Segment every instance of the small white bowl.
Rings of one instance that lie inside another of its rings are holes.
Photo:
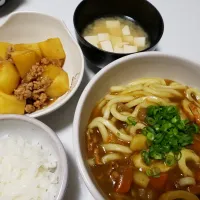
[[[66,156],[64,148],[61,142],[56,134],[47,126],[43,123],[38,120],[26,116],[14,115],[1,115],[0,118],[0,125],[1,129],[0,133],[0,137],[8,135],[13,136],[20,136],[26,140],[30,142],[39,142],[43,145],[41,146],[48,148],[55,156],[58,162],[58,164],[57,168],[55,172],[58,176],[59,178],[58,191],[58,195],[56,196],[56,200],[62,200],[64,196],[66,190],[68,177],[68,165]]]
[[[0,41],[3,41],[13,43],[30,43],[39,42],[47,39],[53,37],[58,37],[60,38],[66,53],[66,59],[63,68],[69,75],[70,87],[70,91],[65,94],[59,98],[52,104],[43,109],[37,111],[27,116],[33,117],[37,117],[45,115],[57,109],[67,102],[74,94],[78,88],[82,80],[84,72],[84,61],[82,52],[70,33],[64,22],[54,17],[48,15],[35,12],[17,12],[10,15],[7,20],[4,24],[0,26]]]
[[[186,85],[195,87],[200,88],[200,64],[190,61],[184,58],[178,57],[173,55],[156,52],[147,52],[145,53],[140,53],[133,55],[127,56],[117,60],[103,68],[100,72],[96,74],[86,87],[83,92],[79,100],[75,113],[73,125],[74,147],[78,167],[83,178],[89,190],[96,200],[103,200],[105,199],[95,183],[94,178],[92,178],[91,173],[86,162],[85,131],[86,130],[91,113],[96,103],[108,93],[110,86],[127,84],[128,83],[135,79],[143,77],[158,77],[165,78],[177,81]]]

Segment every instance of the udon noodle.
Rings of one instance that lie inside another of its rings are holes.
[[[88,163],[98,184],[105,194],[108,199],[125,200],[133,199],[138,200],[172,200],[177,199],[196,200],[200,194],[200,137],[198,137],[200,121],[200,93],[197,89],[186,86],[177,82],[160,78],[142,78],[122,86],[112,86],[109,93],[99,102],[93,111],[86,133]]]

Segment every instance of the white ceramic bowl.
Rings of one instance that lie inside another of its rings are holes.
[[[31,141],[39,142],[41,143],[43,147],[47,147],[55,156],[58,162],[58,166],[55,172],[58,175],[59,179],[58,190],[59,188],[58,196],[57,194],[56,200],[62,200],[64,196],[65,191],[66,191],[68,176],[68,165],[66,156],[64,148],[57,135],[47,126],[43,123],[38,120],[26,116],[14,115],[1,115],[0,118],[0,125],[1,129],[0,133],[0,137],[7,135],[20,136],[28,141],[33,142]]]
[[[65,94],[59,98],[52,104],[45,108],[28,115],[31,117],[38,117],[49,113],[55,110],[61,106],[65,103],[72,97],[79,86],[81,82],[83,76],[84,70],[84,62],[82,52],[70,33],[64,22],[54,17],[44,14],[33,12],[17,12],[10,15],[7,20],[4,24],[0,26],[0,41],[10,42],[11,43],[30,43],[39,42],[47,39],[53,37],[58,37],[60,38],[66,53],[66,60],[64,64],[63,69],[67,72],[69,76],[70,86],[70,91]]]
[[[178,81],[187,85],[195,87],[200,88],[200,64],[193,62],[183,58],[167,54],[155,52],[148,52],[146,53],[141,53],[124,57],[120,59],[115,61],[104,68],[98,73],[94,77],[89,83],[86,87],[81,96],[78,103],[75,114],[74,119],[73,126],[74,146],[78,167],[83,178],[88,188],[96,200],[101,200],[105,199],[100,191],[95,184],[88,167],[86,162],[85,151],[85,132],[92,110],[97,102],[109,92],[109,88],[114,85],[119,85],[128,83],[135,79],[143,77],[160,77]]]

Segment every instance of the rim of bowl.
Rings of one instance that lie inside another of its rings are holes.
[[[189,63],[191,68],[197,68],[193,66],[196,65],[200,68],[200,63],[195,61],[193,61],[187,58],[183,58],[182,56],[178,55],[174,55],[169,53],[155,52],[144,52],[142,53],[134,54],[122,57],[122,58],[116,60],[105,67],[99,71],[87,85],[83,91],[80,97],[75,111],[73,123],[73,135],[74,133],[73,142],[76,159],[77,164],[81,175],[88,189],[92,195],[92,196],[98,200],[104,200],[103,195],[97,188],[93,182],[84,163],[85,159],[81,154],[80,143],[84,141],[80,141],[80,136],[79,127],[81,119],[80,118],[82,110],[82,108],[84,105],[85,100],[88,94],[91,90],[95,82],[96,82],[109,71],[116,67],[117,65],[122,64],[127,61],[133,59],[151,57],[151,58],[166,57],[170,59],[172,58],[181,61],[188,63]]]
[[[59,101],[60,101],[55,107],[46,111],[43,111],[43,113],[37,113],[33,112],[32,114],[24,114],[27,116],[34,118],[44,116],[51,113],[59,108],[69,101],[73,96],[79,87],[82,81],[84,74],[84,67],[85,69],[84,59],[82,51],[80,47],[77,43],[75,38],[72,35],[67,26],[63,20],[48,14],[38,12],[34,11],[17,11],[10,14],[3,24],[0,25],[0,29],[2,27],[8,23],[10,19],[11,19],[17,15],[22,14],[32,14],[39,15],[51,18],[57,21],[63,25],[63,29],[67,32],[74,44],[76,46],[80,56],[81,60],[81,70],[78,77],[76,85],[70,91],[66,97],[65,99],[59,100],[59,98],[54,102]],[[49,105],[49,109],[51,106],[52,105]],[[43,109],[39,110],[42,111]]]
[[[59,162],[62,163],[63,172],[60,180],[61,180],[59,191],[57,195],[57,196],[56,200],[62,200],[65,194],[66,188],[67,190],[68,178],[68,164],[67,157],[65,152],[64,147],[59,138],[56,134],[52,129],[42,122],[36,119],[28,117],[29,116],[10,114],[6,114],[8,115],[0,115],[0,120],[14,120],[25,121],[35,125],[35,126],[39,127],[45,131],[51,138],[54,142],[58,148],[58,151],[61,158]]]
[[[108,54],[112,56],[113,55],[125,56],[133,54],[135,54],[143,52],[149,51],[153,49],[157,46],[157,45],[161,39],[164,33],[164,22],[163,18],[161,14],[155,6],[148,1],[145,1],[145,3],[146,3],[153,7],[158,14],[161,20],[161,33],[156,41],[153,45],[151,45],[147,48],[143,50],[133,53],[118,53],[106,51],[101,49],[94,46],[86,40],[84,38],[81,33],[77,30],[77,26],[75,22],[75,20],[78,10],[82,8],[80,7],[83,6],[86,2],[86,0],[81,2],[80,2],[76,8],[74,12],[73,18],[73,22],[75,29],[75,31],[80,38],[91,48],[93,48],[100,51]],[[126,16],[124,17],[128,17],[130,16]]]

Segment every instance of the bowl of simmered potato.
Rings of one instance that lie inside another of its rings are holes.
[[[0,114],[26,114],[32,117],[38,117],[49,113],[60,107],[71,98],[79,86],[83,76],[84,68],[82,52],[72,37],[64,23],[60,20],[50,16],[34,12],[17,12],[9,16],[7,21],[0,27],[0,110]]]

